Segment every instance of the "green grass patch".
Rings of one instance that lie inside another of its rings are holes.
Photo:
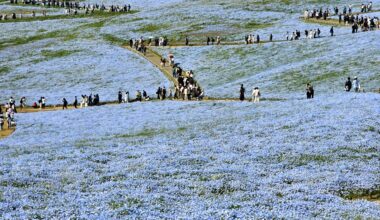
[[[116,138],[130,138],[143,137],[148,138],[146,137],[151,137],[168,132],[164,129],[144,129],[144,130],[134,134],[127,134],[115,135]]]
[[[145,138],[152,137],[158,135],[168,133],[173,131],[170,130],[162,128],[158,129],[145,129],[141,131],[136,133],[132,133],[116,135],[113,137],[118,138],[137,138],[135,137]],[[180,127],[175,130],[177,133],[181,133],[186,131],[188,129],[184,127]]]
[[[149,24],[145,25],[136,30],[136,31],[141,32],[153,32],[158,31],[162,29],[168,28],[169,27],[168,25],[160,24],[161,25],[153,24]]]
[[[127,41],[126,40],[115,36],[110,34],[106,34],[102,35],[104,40],[112,44],[121,45],[119,46],[127,44]]]
[[[55,58],[59,58],[68,56],[75,53],[79,51],[80,50],[58,50],[54,51],[50,50],[42,50],[41,53],[44,57],[50,59]]]
[[[46,33],[45,33],[32,36],[28,37],[21,37],[13,38],[9,40],[0,41],[0,49],[3,49],[10,46],[14,46],[26,44],[35,42],[41,40],[52,38],[58,38],[64,36],[65,36],[66,31],[54,31]]]
[[[112,201],[108,203],[109,207],[113,210],[115,210],[123,207],[125,204],[124,202],[117,202],[112,200]]]
[[[272,23],[258,23],[254,21],[249,21],[251,22],[246,23],[239,27],[241,27],[247,29],[261,29],[269,27],[273,25]]]
[[[10,68],[6,66],[2,66],[1,68],[0,66],[0,75],[2,75],[9,72],[10,70]]]

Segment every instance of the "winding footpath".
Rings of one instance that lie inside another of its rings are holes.
[[[161,55],[152,49],[154,46],[147,47],[147,50],[145,54],[143,54],[130,47],[124,44],[122,47],[132,52],[145,59],[151,63],[163,73],[174,85],[178,85],[177,79],[173,77],[172,73],[172,69],[169,65],[165,66],[161,66]],[[51,111],[56,111],[63,110],[61,105],[50,105],[42,109],[38,108],[26,107],[22,109],[18,109],[18,113],[29,113]],[[305,22],[324,24],[333,25],[338,25],[348,27],[350,26],[343,23],[339,23],[338,20],[329,18],[328,20],[310,18],[308,19],[301,18]],[[185,47],[196,47],[213,46],[211,45],[206,45],[206,43],[198,42],[193,42],[186,46],[184,43],[175,42],[166,48]],[[3,130],[0,130],[0,139],[10,136],[15,130],[15,128],[8,128],[6,121],[5,121]],[[209,97],[205,96],[203,101],[241,101],[237,98],[217,98]],[[229,41],[224,42],[222,41],[220,45],[213,45],[216,46],[227,46],[244,45],[248,45],[243,41]],[[288,40],[275,40],[271,41],[262,41],[254,43],[259,45],[262,44],[271,43],[288,42]],[[101,102],[99,106],[112,105],[119,105],[118,101],[111,101],[107,102]],[[268,99],[262,98],[261,101],[282,101],[285,99]],[[75,110],[74,106],[69,106],[67,110]],[[372,12],[379,12],[380,10],[370,11]],[[154,99],[150,101],[159,101]],[[89,108],[96,107],[94,106],[90,106]],[[198,82],[196,83],[202,88]],[[357,14],[363,14],[361,13],[354,13]],[[180,100],[173,100],[176,101],[182,101]],[[378,92],[380,93],[380,88]]]

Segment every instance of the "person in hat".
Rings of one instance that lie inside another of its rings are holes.
[[[353,88],[355,92],[359,92],[360,88],[360,81],[359,81],[357,76],[355,76],[355,77],[352,84],[353,84]]]

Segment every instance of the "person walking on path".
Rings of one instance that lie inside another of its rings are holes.
[[[240,101],[244,101],[245,97],[245,89],[243,85],[244,84],[241,84],[240,91]]]
[[[219,45],[220,45],[221,41],[221,40],[220,36],[217,36],[216,40],[216,44]]]
[[[187,35],[185,38],[185,45],[188,46],[189,44],[189,39]]]
[[[333,25],[330,30],[331,37],[332,36],[334,36],[334,30]]]
[[[23,96],[20,100],[20,108],[24,108],[26,104],[26,98],[24,97]]]
[[[260,102],[260,98],[261,94],[259,88],[257,87],[255,87],[252,92],[252,100],[255,104],[256,103]]]
[[[360,80],[359,82],[358,77],[355,76],[355,77],[352,83],[353,85],[354,90],[355,92],[359,92],[360,90]]]
[[[346,82],[345,83],[345,91],[349,92],[350,91],[352,87],[352,83],[350,77],[348,77]]]
[[[307,83],[306,90],[307,99],[311,99],[314,98],[314,91],[313,86],[309,83]]]
[[[161,95],[162,91],[161,87],[158,87],[157,92],[156,90],[157,99],[159,100],[163,100],[161,98],[163,97]]]
[[[118,93],[118,102],[119,104],[122,103],[122,93],[120,90]]]
[[[63,103],[63,109],[62,107],[63,111],[65,109],[67,109],[68,103],[66,99],[64,97],[62,101]]]
[[[129,91],[126,91],[124,95],[124,101],[125,103],[129,103]]]
[[[78,103],[77,96],[75,96],[75,99],[73,105],[76,110]]]
[[[0,130],[3,130],[4,123],[4,119],[2,113],[0,116]]]

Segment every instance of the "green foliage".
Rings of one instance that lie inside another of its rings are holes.
[[[42,50],[41,53],[44,57],[50,59],[54,58],[58,58],[68,56],[77,52],[79,51],[77,50],[58,50],[54,51],[50,50]]]
[[[1,68],[0,66],[0,75],[2,75],[10,71],[10,68],[6,66],[2,66]]]
[[[249,21],[251,22],[246,23],[239,27],[242,27],[246,29],[261,29],[269,27],[273,25],[272,23],[258,23],[254,21]]]
[[[110,43],[118,45],[123,45],[127,43],[127,41],[123,39],[122,39],[110,34],[106,34],[102,35],[104,40],[105,40]]]
[[[124,202],[117,202],[112,200],[112,201],[108,203],[109,207],[113,210],[115,210],[123,207],[125,204]]]
[[[149,24],[145,25],[136,30],[136,31],[141,32],[153,32],[163,29],[168,28],[168,25],[160,24],[161,25],[153,24]]]

